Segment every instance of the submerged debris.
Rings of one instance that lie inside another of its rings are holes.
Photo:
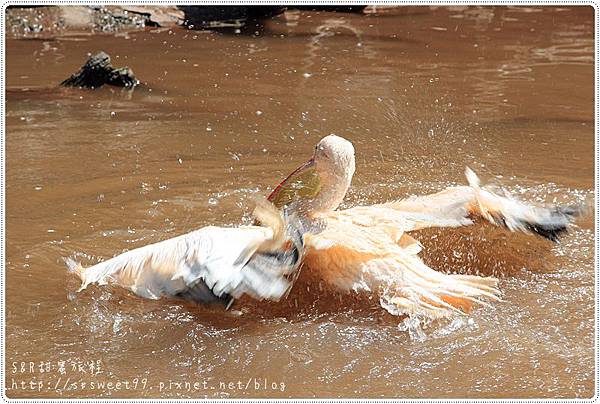
[[[100,52],[90,56],[82,68],[59,85],[67,87],[92,88],[98,88],[105,84],[123,87],[132,88],[140,83],[134,75],[133,71],[128,67],[116,68],[112,66],[110,56],[104,52]]]

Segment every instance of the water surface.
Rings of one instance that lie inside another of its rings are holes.
[[[464,184],[465,165],[530,202],[579,202],[594,196],[594,19],[593,8],[509,7],[493,8],[411,7],[371,16],[293,11],[267,21],[260,32],[201,32],[182,29],[157,29],[111,35],[71,35],[6,41],[6,382],[8,397],[497,397],[593,397],[594,388],[594,226],[592,216],[584,217],[560,245],[481,226],[454,234],[422,234],[428,263],[441,270],[499,275],[503,302],[477,309],[470,318],[436,322],[426,327],[424,340],[397,326],[402,320],[385,313],[376,300],[321,292],[306,273],[289,300],[276,306],[241,302],[234,313],[172,300],[146,301],[114,288],[91,288],[72,298],[78,282],[67,274],[61,257],[73,256],[87,264],[210,224],[229,225],[248,222],[255,195],[266,195],[283,176],[307,159],[318,139],[332,132],[353,141],[357,154],[357,172],[345,205],[369,204]],[[109,52],[116,66],[129,65],[144,84],[133,92],[107,87],[93,91],[57,89],[56,85],[79,67],[91,51]],[[122,382],[121,388],[99,388],[91,382]],[[33,380],[45,383],[40,391],[19,384]],[[51,372],[40,373],[39,362],[51,362]]]

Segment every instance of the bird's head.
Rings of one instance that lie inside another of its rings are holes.
[[[295,170],[277,186],[268,198],[273,203],[280,208],[295,203],[302,206],[308,213],[334,211],[342,201],[350,185],[355,169],[355,163],[354,148],[351,142],[341,137],[334,135],[329,135],[320,140],[316,146],[312,158]]]

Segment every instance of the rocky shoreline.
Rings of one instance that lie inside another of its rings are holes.
[[[54,36],[74,32],[96,33],[126,31],[140,29],[149,26],[174,26],[184,24],[184,13],[175,6],[133,6],[129,7],[119,6],[55,6],[21,7],[12,6],[7,8],[5,18],[7,36],[14,38]]]
[[[110,33],[143,29],[147,27],[163,27],[186,26],[191,29],[210,29],[226,27],[242,27],[250,21],[257,21],[277,15],[291,8],[309,9],[336,12],[367,13],[379,12],[386,7],[374,6],[246,6],[154,6],[150,5],[132,6],[110,6],[93,5],[89,6],[8,6],[5,16],[6,30],[8,38],[51,37],[75,32],[96,33]]]

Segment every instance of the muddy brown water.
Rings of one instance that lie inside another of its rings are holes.
[[[242,315],[170,300],[148,301],[112,287],[92,287],[74,297],[77,282],[67,274],[61,257],[71,256],[89,264],[129,249],[212,224],[249,223],[253,197],[266,194],[287,173],[309,157],[316,140],[332,132],[353,140],[357,154],[357,172],[345,206],[384,201],[464,183],[465,165],[529,202],[581,202],[594,196],[594,15],[592,7],[419,8],[404,8],[374,16],[294,11],[268,21],[259,35],[159,29],[109,35],[68,35],[6,41],[6,388],[8,397],[451,397],[592,397],[594,393],[594,219],[589,214],[558,245],[481,226],[455,233],[423,234],[427,261],[438,268],[499,275],[504,301],[476,309],[469,318],[433,322],[424,328],[424,340],[397,326],[403,321],[386,313],[369,297],[341,296],[319,290],[307,274],[287,301],[275,306],[240,302]],[[145,84],[131,93],[110,87],[92,91],[57,89],[56,85],[80,66],[89,51],[108,51],[116,66],[129,65]]]

